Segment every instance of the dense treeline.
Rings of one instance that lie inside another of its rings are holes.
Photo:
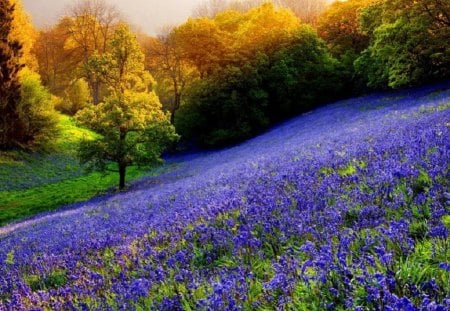
[[[387,86],[397,88],[438,80],[444,77],[450,77],[450,1],[444,0],[424,0],[420,1],[406,0],[379,1],[365,9],[361,15],[361,29],[370,35],[370,45],[355,63],[358,73],[367,75],[368,86],[377,88]]]
[[[400,0],[396,1],[350,0],[345,2],[337,1],[322,11],[318,10],[308,18],[302,19],[302,15],[291,1],[274,1],[275,5],[266,4],[262,1],[227,2],[209,1],[197,10],[198,18],[189,20],[156,39],[147,40],[144,45],[146,51],[148,68],[154,73],[159,85],[165,85],[160,93],[164,105],[172,114],[172,121],[184,139],[210,148],[228,144],[250,137],[273,123],[307,110],[330,100],[380,89],[407,87],[448,78],[450,57],[448,13],[450,9],[449,1],[430,0],[420,1]],[[162,63],[167,64],[168,55],[173,59],[172,66],[157,66]],[[305,10],[311,8],[308,1],[303,1]]]
[[[339,98],[378,89],[406,87],[448,78],[450,74],[450,2],[440,0],[358,0],[338,1],[327,6],[325,1],[299,1],[281,0],[269,2],[257,0],[237,1],[222,1],[210,0],[197,8],[193,17],[180,25],[164,29],[159,37],[131,34],[140,41],[140,48],[145,57],[145,67],[139,75],[140,82],[129,78],[124,91],[135,89],[135,85],[147,80],[145,93],[155,93],[157,103],[148,105],[158,111],[162,109],[170,113],[169,119],[185,142],[211,147],[226,145],[251,137],[274,123],[310,109],[325,102]],[[52,27],[36,33],[18,0],[2,0],[2,37],[2,63],[3,79],[1,101],[1,149],[21,146],[36,145],[54,135],[56,118],[53,108],[70,115],[106,103],[116,102],[117,88],[113,87],[101,70],[107,62],[114,62],[112,41],[124,22],[119,10],[101,0],[85,0],[77,3]]]
[[[202,146],[218,146],[232,143],[250,137],[269,125],[285,118],[310,109],[315,105],[334,98],[339,90],[335,72],[337,63],[330,56],[325,45],[317,36],[311,27],[300,24],[297,18],[287,10],[277,9],[268,3],[245,13],[227,12],[217,15],[213,22],[218,32],[223,32],[218,38],[228,38],[229,42],[221,44],[223,48],[220,54],[211,57],[212,61],[208,62],[209,69],[198,68],[202,78],[191,83],[188,95],[175,123],[182,136],[197,140]],[[189,23],[176,28],[175,33],[180,33]],[[187,22],[199,27],[201,20]]]

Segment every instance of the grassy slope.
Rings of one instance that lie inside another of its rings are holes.
[[[83,201],[105,192],[115,186],[118,181],[117,174],[111,172],[104,174],[96,172],[86,174],[83,168],[78,162],[75,153],[77,144],[82,137],[95,138],[96,134],[85,129],[78,128],[68,116],[61,116],[60,122],[61,134],[52,147],[54,151],[48,154],[28,154],[20,152],[12,152],[0,154],[0,226],[12,221],[31,216],[37,213],[56,209],[62,205]],[[130,167],[127,172],[127,181],[149,174],[149,170]]]

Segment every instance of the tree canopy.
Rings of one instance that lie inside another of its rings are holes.
[[[175,121],[175,125],[183,137],[195,140],[203,146],[214,147],[230,144],[252,136],[273,123],[308,109],[335,96],[339,84],[334,73],[336,63],[329,54],[326,47],[312,28],[301,24],[299,19],[290,11],[267,3],[245,12],[229,10],[216,15],[214,19],[203,18],[189,21],[178,28],[184,30],[177,34],[190,43],[190,35],[198,40],[197,32],[189,32],[193,24],[208,25],[218,35],[209,37],[216,41],[215,46],[220,46],[219,52],[207,50],[192,50],[196,53],[208,53],[216,56],[207,62],[210,69],[201,74],[199,78],[190,84],[187,97]],[[188,52],[185,57],[191,58]],[[195,47],[194,43],[190,49]]]
[[[430,0],[417,1],[411,0],[403,0],[389,1],[385,0],[377,2],[365,9],[362,13],[362,26],[364,31],[372,35],[370,45],[356,62],[358,72],[367,74],[368,82],[371,87],[392,87],[396,88],[415,85],[424,81],[432,81],[449,77],[450,73],[450,27],[450,1]]]

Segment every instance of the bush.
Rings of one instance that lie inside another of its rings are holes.
[[[21,100],[18,109],[18,113],[23,125],[22,134],[24,139],[19,141],[26,142],[26,147],[34,147],[41,146],[52,139],[57,135],[57,128],[58,116],[54,109],[50,93],[48,91],[41,83],[40,76],[36,73],[25,67],[20,73],[21,87]]]
[[[57,110],[65,114],[73,116],[80,110],[86,107],[89,103],[91,98],[90,95],[89,87],[87,83],[84,79],[79,79],[75,81],[66,89],[64,98],[60,102],[59,101],[55,107]]]

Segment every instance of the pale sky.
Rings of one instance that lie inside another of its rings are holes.
[[[172,25],[181,23],[186,20],[191,13],[193,9],[197,7],[204,0],[106,0],[106,2],[113,4],[124,14],[126,19],[133,24],[140,27],[143,31],[149,34],[157,34],[161,27],[168,25]],[[59,17],[63,15],[67,6],[77,2],[76,0],[22,0],[25,10],[31,14],[34,25],[38,27],[51,26],[57,21]]]

